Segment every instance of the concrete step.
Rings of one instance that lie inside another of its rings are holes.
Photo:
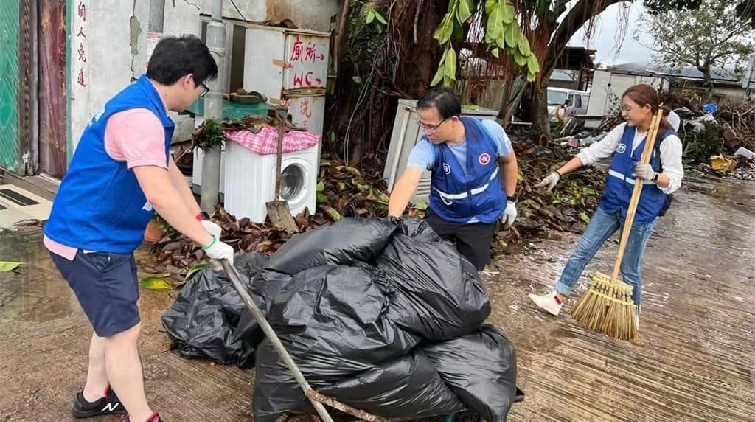
[[[27,190],[11,184],[2,184],[0,187],[0,229],[5,229],[12,230],[16,229],[18,223],[26,221],[36,221],[43,222],[47,220],[51,211],[52,203],[43,197]]]
[[[15,185],[34,194],[51,201],[57,192],[60,182],[59,180],[46,175],[26,176],[22,177],[8,172],[3,173],[5,174],[0,174],[0,183]]]

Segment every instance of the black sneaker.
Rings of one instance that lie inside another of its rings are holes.
[[[160,417],[158,413],[156,412],[145,422],[164,422]],[[125,422],[130,422],[130,418],[128,418],[123,421]]]
[[[73,417],[78,418],[85,418],[102,415],[123,414],[128,413],[118,398],[113,390],[108,386],[106,390],[106,395],[103,397],[92,403],[88,402],[84,397],[82,392],[77,393],[72,412]]]

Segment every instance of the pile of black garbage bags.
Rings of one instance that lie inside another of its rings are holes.
[[[488,422],[505,421],[516,394],[516,359],[513,344],[495,327],[483,324],[491,311],[489,299],[473,265],[459,255],[452,244],[441,240],[424,221],[417,219],[346,219],[293,238],[268,259],[257,253],[236,256],[235,264],[253,298],[313,389],[351,406],[383,417],[415,419],[472,410]],[[218,362],[257,368],[253,399],[254,418],[258,422],[273,422],[281,414],[293,411],[314,412],[304,394],[223,273],[207,268],[192,277],[162,318],[175,348],[184,356],[211,359]]]

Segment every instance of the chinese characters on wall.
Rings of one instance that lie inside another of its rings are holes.
[[[88,2],[84,0],[79,0],[76,7],[74,20],[74,31],[75,35],[72,44],[75,50],[74,56],[75,60],[73,66],[73,71],[74,85],[86,89],[88,80],[87,63],[87,53],[88,47],[87,36]]]

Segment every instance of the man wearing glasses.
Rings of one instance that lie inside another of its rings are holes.
[[[161,422],[160,417],[149,408],[145,394],[141,365],[137,347],[140,325],[138,304],[139,288],[133,251],[141,245],[146,227],[156,211],[177,230],[202,246],[207,258],[233,260],[233,247],[219,241],[220,227],[202,218],[202,213],[185,179],[176,166],[169,149],[174,127],[167,111],[182,111],[207,92],[206,80],[217,77],[218,68],[208,49],[196,36],[186,36],[179,38],[165,38],[158,43],[148,64],[147,73],[115,96],[94,116],[82,134],[69,168],[59,188],[46,226],[44,242],[55,265],[75,293],[94,330],[90,343],[88,369],[85,387],[75,397],[72,413],[77,418],[129,412],[129,422]]]
[[[417,188],[423,172],[428,169],[432,171],[430,201],[427,220],[435,232],[444,239],[455,242],[458,251],[481,271],[489,261],[495,223],[500,218],[503,223],[512,225],[517,215],[515,194],[518,172],[517,161],[509,140],[502,127],[492,120],[481,120],[461,116],[461,104],[459,98],[447,89],[431,89],[418,101],[419,123],[424,133],[422,140],[411,151],[406,170],[394,186],[389,203],[389,215],[397,217],[401,216]]]

